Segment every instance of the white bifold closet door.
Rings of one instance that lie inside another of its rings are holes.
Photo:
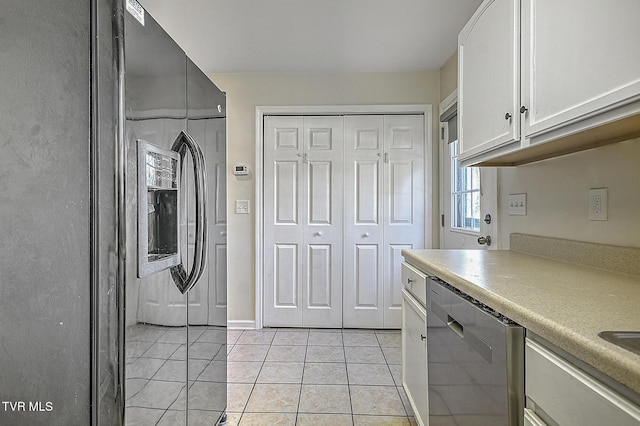
[[[401,326],[402,287],[400,271],[402,249],[424,247],[424,119],[422,115],[356,115],[350,116],[275,116],[264,118],[264,326],[397,328]]]
[[[345,159],[343,287],[344,305],[343,327],[400,328],[402,315],[401,250],[424,247],[424,222],[426,214],[424,208],[424,117],[420,115],[397,115],[375,116],[345,116]]]
[[[270,116],[264,120],[264,225],[264,322],[266,326],[310,327],[342,327],[342,253],[343,131],[343,117],[330,116],[326,117],[284,117]]]

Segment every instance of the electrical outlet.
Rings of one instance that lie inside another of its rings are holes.
[[[608,218],[608,214],[607,210],[608,204],[607,188],[593,188],[589,190],[589,219],[593,221],[606,221]]]
[[[511,215],[526,216],[526,192],[521,194],[508,194],[508,214]]]

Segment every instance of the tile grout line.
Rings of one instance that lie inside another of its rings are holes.
[[[389,361],[390,361],[382,348],[382,344],[378,338],[378,334],[376,332],[376,340],[377,338],[381,348],[381,350],[384,358],[388,369],[392,379],[396,393],[397,393],[405,413],[405,417],[410,424],[409,415],[401,394],[398,388],[400,388],[399,387],[395,381],[393,374],[391,370],[391,365]]]
[[[300,406],[302,395],[302,391],[304,379],[304,374],[307,356],[308,346],[310,335],[310,330],[308,330],[307,333],[306,341],[305,346],[305,355],[303,360],[302,373],[300,380],[300,388],[298,402],[296,409],[294,424],[298,424],[298,418],[300,410]]]
[[[246,412],[247,407],[255,389],[257,384],[258,379],[266,361],[273,339],[272,339],[266,354],[265,354],[264,358],[261,363],[260,370],[259,368],[258,373],[255,378],[245,404],[243,407],[240,417],[238,420],[238,425],[240,425],[244,416]],[[236,346],[237,343],[245,333],[244,329],[236,341]],[[275,339],[275,333],[274,336]]]
[[[351,416],[351,422],[352,426],[355,424],[355,420],[353,407],[353,403],[351,395],[351,381],[349,376],[349,372],[347,359],[346,348],[344,340],[344,330],[341,330],[340,334],[341,334],[342,345],[345,362],[345,366],[347,381],[347,388],[349,397],[349,401]]]

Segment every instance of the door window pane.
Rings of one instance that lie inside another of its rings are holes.
[[[452,214],[451,227],[454,228],[476,232],[480,232],[480,177],[479,168],[475,167],[461,167],[458,158],[458,140],[449,144],[451,163],[451,189]]]

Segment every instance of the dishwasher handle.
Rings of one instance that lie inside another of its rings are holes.
[[[432,300],[430,305],[430,309],[433,313],[436,316],[453,331],[461,338],[464,339],[464,328],[462,324],[457,321],[452,317],[436,302]]]
[[[464,326],[448,314],[437,302],[432,299],[430,302],[429,309],[440,321],[445,324],[462,339],[468,346],[482,357],[486,361],[491,365],[493,362],[492,349],[490,345],[470,331],[466,330]],[[503,327],[497,321],[496,326]]]
[[[464,339],[464,329],[463,325],[458,322],[449,315],[447,315],[447,320],[446,322],[450,329],[456,333],[460,338]]]

